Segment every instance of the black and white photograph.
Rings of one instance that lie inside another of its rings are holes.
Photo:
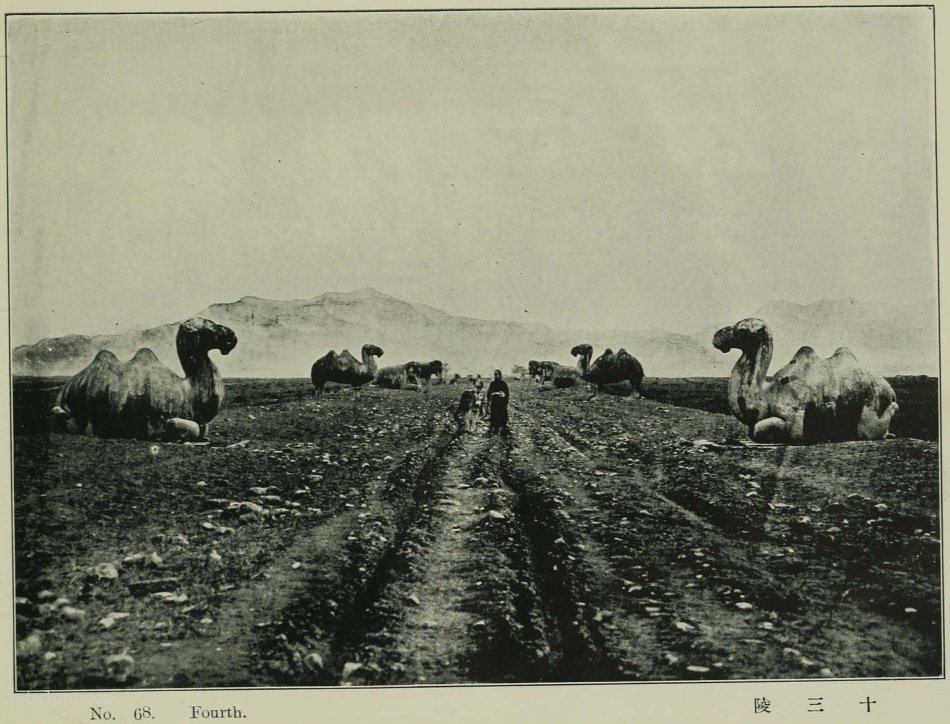
[[[10,390],[10,633],[13,692],[247,689],[748,682],[813,682],[808,698],[742,700],[743,714],[873,713],[876,701],[836,703],[829,682],[944,678],[940,425],[935,7],[893,6],[411,9],[295,12],[11,12],[5,16],[7,226]]]

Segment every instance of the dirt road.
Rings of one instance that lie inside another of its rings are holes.
[[[742,431],[726,416],[646,400],[518,390],[508,438],[460,433],[451,416],[452,389],[417,395],[371,391],[358,403],[342,395],[315,402],[290,393],[249,387],[245,398],[220,417],[217,434],[229,441],[257,435],[243,447],[200,449],[166,446],[150,455],[143,444],[67,437],[19,438],[17,541],[19,680],[20,688],[315,685],[903,676],[938,675],[941,666],[937,445],[920,439],[773,449],[712,448],[693,441],[730,438]],[[134,661],[134,671],[123,678],[104,661],[122,651]],[[117,575],[89,576],[102,562],[111,562]],[[54,542],[54,527],[65,526],[69,545]],[[137,559],[129,553],[154,549],[158,561]],[[114,625],[101,623],[112,612],[128,613]],[[73,621],[63,608],[83,611]]]

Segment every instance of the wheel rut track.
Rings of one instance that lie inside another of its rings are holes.
[[[749,647],[762,648],[772,675],[793,676],[797,673],[781,652],[787,637],[754,630],[734,606],[740,580],[758,613],[774,607],[790,612],[786,589],[758,568],[746,541],[728,540],[716,525],[656,490],[657,482],[644,475],[637,461],[601,465],[605,458],[587,440],[555,431],[542,417],[513,421],[513,435],[484,441],[453,432],[416,449],[374,492],[367,522],[352,537],[333,586],[319,580],[282,613],[286,624],[267,635],[273,649],[281,639],[293,653],[280,683],[303,685],[593,681],[741,677],[755,661]],[[633,477],[634,492],[618,490],[620,507],[588,491],[555,464],[547,469],[551,480],[519,455],[534,439],[550,439],[584,460],[583,468],[611,470]],[[634,550],[627,550],[627,533],[609,533],[621,514],[638,510],[637,492],[654,517],[641,535],[632,529]],[[658,544],[676,547],[638,586],[637,546]],[[440,499],[459,488],[459,479],[472,491],[456,497],[469,510],[467,523],[440,508]],[[712,543],[715,555],[679,563],[695,547],[706,549]],[[703,584],[690,582],[704,561],[714,565]],[[319,667],[309,669],[299,660],[309,650],[321,656]],[[677,529],[670,535],[655,522],[671,517]],[[613,627],[596,607],[612,608]],[[589,518],[583,510],[599,508],[606,518],[597,515]],[[567,506],[560,491],[571,490]],[[688,538],[705,533],[710,541]],[[426,627],[426,617],[442,621]],[[731,665],[733,651],[742,652]]]
[[[432,480],[459,433],[447,427],[430,441],[409,452],[383,483],[369,487],[368,509],[361,513],[360,522],[347,536],[343,551],[327,551],[291,603],[279,612],[278,621],[260,639],[256,656],[259,670],[269,680],[278,685],[336,685],[342,683],[348,656],[377,624],[378,618],[374,605],[401,559],[401,552],[412,539],[414,528],[431,513],[428,504],[432,494]]]
[[[582,570],[571,558],[565,539],[574,540],[569,521],[560,515],[558,502],[514,471],[511,462],[512,440],[493,439],[484,444],[464,436],[450,447],[417,491],[415,512],[379,567],[377,576],[342,627],[333,647],[338,662],[347,659],[361,667],[353,683],[393,683],[487,681],[601,681],[622,679],[620,663],[610,657],[584,600],[590,598]],[[444,632],[455,640],[438,642],[419,630],[420,617],[437,610],[441,622],[450,614],[456,620]],[[468,467],[464,499],[476,512],[439,509],[434,500],[455,490]],[[426,598],[437,590],[449,589],[456,593],[433,604]],[[422,602],[406,605],[408,591],[419,592]],[[432,578],[436,575],[451,576],[451,586]]]
[[[860,604],[850,599],[845,606],[830,598],[843,598],[838,574],[823,569],[826,560],[834,564],[833,551],[825,550],[802,529],[787,535],[788,515],[777,531],[774,526],[780,517],[771,511],[762,516],[760,534],[751,536],[720,514],[698,517],[691,509],[702,503],[702,483],[698,473],[694,473],[699,497],[691,495],[688,486],[681,504],[662,493],[674,479],[665,480],[663,460],[652,457],[652,450],[631,445],[630,454],[642,460],[620,459],[608,450],[601,453],[581,434],[572,430],[552,430],[552,419],[542,410],[535,410],[534,420],[551,439],[561,441],[561,448],[604,470],[632,477],[635,488],[658,501],[652,506],[645,501],[645,507],[658,510],[661,518],[676,517],[709,534],[709,543],[696,543],[706,549],[704,560],[712,565],[705,583],[698,586],[682,576],[668,580],[677,596],[671,600],[682,622],[692,625],[688,636],[664,635],[668,649],[692,658],[696,664],[724,663],[723,670],[707,672],[699,678],[741,677],[750,675],[784,677],[815,676],[826,662],[835,675],[853,671],[862,676],[875,669],[844,654],[838,656],[830,642],[837,633],[832,622],[839,609],[844,619],[859,617]],[[771,510],[771,502],[780,498],[785,488],[779,471],[788,466],[780,459],[767,464],[735,471],[754,473],[761,485],[759,500]],[[816,560],[816,576],[831,579],[835,590],[815,592],[799,583],[805,575],[795,567],[797,549],[805,549],[804,562]],[[919,647],[875,661],[879,673],[894,667],[894,662],[904,655],[914,660],[914,666],[930,671],[935,667]],[[795,552],[789,549],[789,575],[785,577],[767,557],[769,549],[794,544]],[[862,627],[872,630],[876,627],[892,636],[886,614],[866,610]],[[695,567],[681,541],[677,544],[686,555],[685,566],[670,558],[669,571],[708,573]],[[614,484],[615,495],[619,493],[620,511],[636,510],[639,502]],[[743,626],[733,607],[747,599],[754,606],[746,615],[756,628]],[[817,618],[809,611],[809,603],[819,597],[827,601],[827,614]],[[663,451],[674,467],[683,453],[674,447]],[[712,655],[705,660],[696,660],[700,645]],[[675,639],[688,643],[691,637],[696,646],[681,646]],[[799,451],[780,450],[779,455],[796,455]],[[710,625],[721,618],[723,625],[711,630]],[[660,534],[659,543],[667,538],[656,528],[651,535]],[[619,552],[607,535],[608,549]],[[622,575],[626,574],[622,565],[615,570]],[[709,631],[708,650],[703,641]],[[679,535],[662,545],[673,544]],[[720,610],[711,620],[708,613]],[[770,614],[766,621],[758,612]]]
[[[557,431],[549,427],[543,427],[544,432],[554,438],[558,439],[561,443],[581,457],[602,469],[608,469],[597,462],[595,452],[589,442],[579,436]],[[652,494],[692,523],[698,526],[707,532],[716,529],[713,524],[689,508],[658,491],[653,489]],[[586,451],[579,449],[583,447]]]
[[[316,580],[280,615],[283,623],[267,634],[265,647],[268,657],[282,651],[286,669],[276,677],[280,683],[317,685],[440,682],[607,681],[633,677],[622,674],[622,662],[610,656],[585,600],[590,598],[585,575],[566,542],[576,538],[556,498],[538,487],[511,463],[512,439],[493,438],[485,443],[456,435],[434,448],[410,481],[397,472],[390,476],[390,486],[378,494],[400,497],[397,487],[408,487],[383,546],[366,545],[373,535],[354,536],[334,588]],[[439,585],[457,592],[433,605],[456,618],[450,628],[455,640],[438,642],[419,630],[419,617],[432,610],[427,595]],[[440,508],[438,497],[457,491],[463,468],[468,468],[465,502],[475,507],[466,524]],[[307,653],[318,653],[322,664],[307,668]],[[409,591],[422,593],[423,603],[406,603]],[[431,580],[433,573],[453,578],[450,586]],[[435,660],[446,662],[448,668],[431,676]],[[456,555],[460,558],[449,567],[444,562]],[[449,550],[453,547],[466,546],[465,552]],[[443,661],[447,651],[455,660]]]
[[[588,603],[591,599],[588,577],[579,558],[575,555],[577,535],[557,496],[553,492],[538,485],[538,481],[513,467],[511,458],[512,446],[510,440],[506,446],[504,465],[500,473],[506,486],[514,493],[512,509],[517,526],[527,543],[531,570],[539,596],[537,603],[541,606],[550,630],[548,637],[552,650],[538,670],[539,681],[609,681],[632,678],[624,673],[623,662],[610,653],[598,625],[592,618],[596,615]]]
[[[367,590],[335,642],[335,651],[361,668],[351,683],[440,683],[468,681],[474,644],[469,632],[476,619],[470,603],[479,571],[469,561],[474,529],[486,496],[485,489],[467,472],[479,451],[477,441],[463,436],[454,441],[416,489],[415,503],[377,572],[376,584]]]
[[[572,499],[573,524],[563,537],[577,536],[570,549],[578,562],[572,564],[584,586],[583,598],[590,604],[581,610],[590,634],[590,641],[610,667],[598,679],[656,680],[710,678],[730,678],[725,662],[726,654],[701,632],[707,630],[709,612],[716,611],[718,616],[742,627],[744,617],[725,603],[703,593],[692,580],[695,568],[688,564],[675,576],[669,576],[669,566],[680,567],[678,560],[656,569],[652,555],[641,561],[635,541],[631,550],[612,534],[626,536],[621,531],[627,520],[601,502],[595,503],[586,488],[598,490],[593,478],[585,484],[565,471],[555,468],[548,470],[540,485]],[[704,548],[700,540],[707,526],[697,527],[692,517],[680,515],[695,540],[685,550]],[[530,432],[541,442],[557,434],[537,424]],[[658,501],[650,504],[649,497],[655,497],[641,480],[636,487],[647,496],[643,505],[664,510]],[[588,515],[591,510],[598,511],[610,521],[605,527],[599,515]],[[592,604],[608,610],[593,616]],[[666,511],[675,515],[678,506],[672,505]],[[637,530],[624,528],[638,539]],[[661,546],[671,545],[674,541],[660,541]],[[682,540],[675,549],[684,550]],[[737,632],[729,636],[743,636]]]
[[[638,503],[652,511],[650,518],[679,521],[677,538],[657,540],[663,549],[673,546],[682,553],[660,568],[651,569],[637,589],[644,592],[619,599],[608,590],[606,597],[626,611],[625,627],[638,633],[645,650],[652,650],[656,657],[647,657],[621,650],[627,670],[644,674],[653,679],[731,678],[727,668],[710,668],[708,664],[715,662],[721,667],[725,651],[699,633],[709,627],[708,612],[715,609],[723,621],[729,620],[737,648],[756,637],[755,645],[766,646],[742,621],[744,617],[735,610],[732,589],[739,590],[736,581],[743,580],[743,589],[755,581],[754,587],[766,602],[787,599],[734,544],[724,538],[717,527],[655,490],[655,486],[630,465],[612,466],[627,479],[643,497]],[[618,580],[630,578],[639,582],[639,566],[629,566],[638,561],[636,542],[643,527],[632,520],[634,527],[623,529],[634,534],[632,555],[606,555],[621,553],[626,546],[610,542],[610,534],[602,530],[588,540],[604,544],[607,550],[599,557],[611,559],[607,567],[614,570]],[[573,435],[564,436],[541,422],[532,429],[538,440],[551,439],[560,442],[562,448],[582,458],[588,466],[597,470],[596,454],[586,440],[576,439],[588,452],[578,449]],[[611,519],[611,526],[625,526],[627,519],[619,520],[611,505],[593,502],[583,486],[575,484],[570,488],[582,515],[585,509],[598,508]],[[716,569],[712,579],[721,581],[715,588],[725,591],[726,599],[697,587],[692,574],[703,572],[703,578]],[[705,551],[695,564],[689,564],[690,551]],[[685,667],[689,663],[706,665],[704,674]],[[644,540],[647,547],[658,531],[652,531]],[[683,630],[670,626],[678,618]],[[699,567],[705,561],[713,568]],[[618,530],[614,535],[627,536]],[[717,553],[709,557],[710,548]],[[665,620],[666,626],[656,626]]]

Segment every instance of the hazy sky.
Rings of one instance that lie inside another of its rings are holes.
[[[805,302],[843,295],[890,302],[921,301],[936,292],[932,18],[929,8],[840,9],[600,11],[189,16],[11,17],[8,22],[9,166],[13,342],[18,344],[53,335],[118,331],[182,319],[211,303],[244,297],[301,298],[367,286],[458,314],[590,329],[657,327],[687,332],[749,314],[771,298]]]

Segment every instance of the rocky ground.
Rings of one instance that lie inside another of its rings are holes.
[[[460,390],[435,386],[429,394],[368,389],[358,398],[346,391],[314,399],[307,381],[230,381],[228,404],[211,427],[212,444],[202,447],[50,434],[41,414],[56,383],[29,379],[15,387],[15,487],[17,686],[26,689],[720,679],[770,679],[932,676],[941,675],[939,492],[937,441],[907,436],[885,442],[766,448],[716,445],[743,434],[733,418],[708,410],[709,388],[655,381],[643,399],[565,391],[540,392],[529,384],[513,384],[510,437],[460,434],[451,412]]]

